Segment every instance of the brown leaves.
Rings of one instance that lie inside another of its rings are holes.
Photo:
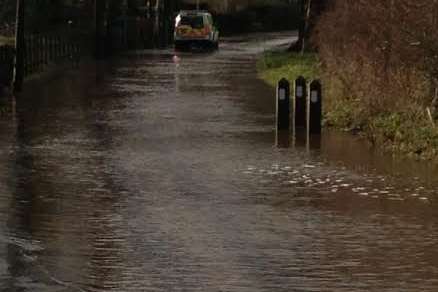
[[[320,51],[320,56],[327,74],[331,78],[341,79],[343,83],[350,82],[350,94],[359,99],[369,106],[369,111],[378,111],[384,109],[394,109],[400,107],[406,107],[413,103],[427,105],[432,101],[434,88],[438,83],[438,0],[335,0],[329,10],[321,17],[316,29],[313,39]]]

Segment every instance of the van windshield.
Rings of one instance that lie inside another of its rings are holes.
[[[185,25],[190,26],[195,29],[203,28],[204,27],[203,18],[202,16],[183,16],[180,21],[179,25]]]

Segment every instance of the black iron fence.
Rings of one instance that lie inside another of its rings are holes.
[[[13,76],[14,60],[15,51],[14,47],[7,45],[2,45],[4,46],[0,46],[0,87],[7,86],[11,84]]]
[[[43,35],[30,35],[25,37],[24,54],[24,76],[29,77],[30,75],[42,72],[50,65],[64,63],[68,62],[76,66],[79,64],[83,49],[83,43],[77,41],[68,36],[64,36],[60,34],[45,34]],[[15,50],[14,46],[5,45],[0,47],[0,86],[7,86],[11,85],[13,77]]]
[[[49,35],[30,35],[25,38],[24,69],[25,76],[28,76],[32,74],[42,72],[49,65],[64,62],[71,62],[74,64],[78,64],[82,51],[82,47],[80,43],[73,40],[69,37],[58,34]]]

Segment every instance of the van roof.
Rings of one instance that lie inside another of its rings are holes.
[[[181,15],[209,15],[211,14],[207,11],[203,10],[182,10],[178,13]]]

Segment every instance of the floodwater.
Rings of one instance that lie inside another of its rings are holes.
[[[327,132],[307,146],[299,140],[288,148],[276,147],[274,125],[274,91],[256,78],[255,65],[256,55],[265,49],[285,42],[292,37],[286,34],[265,34],[225,40],[219,52],[175,54],[172,50],[136,52],[104,66],[96,84],[96,70],[84,69],[79,77],[59,78],[48,86],[32,86],[16,101],[14,112],[0,117],[0,291],[103,291],[221,291],[226,292],[289,291],[438,291],[438,172],[432,165],[388,158],[376,153],[360,140],[346,135]]]

